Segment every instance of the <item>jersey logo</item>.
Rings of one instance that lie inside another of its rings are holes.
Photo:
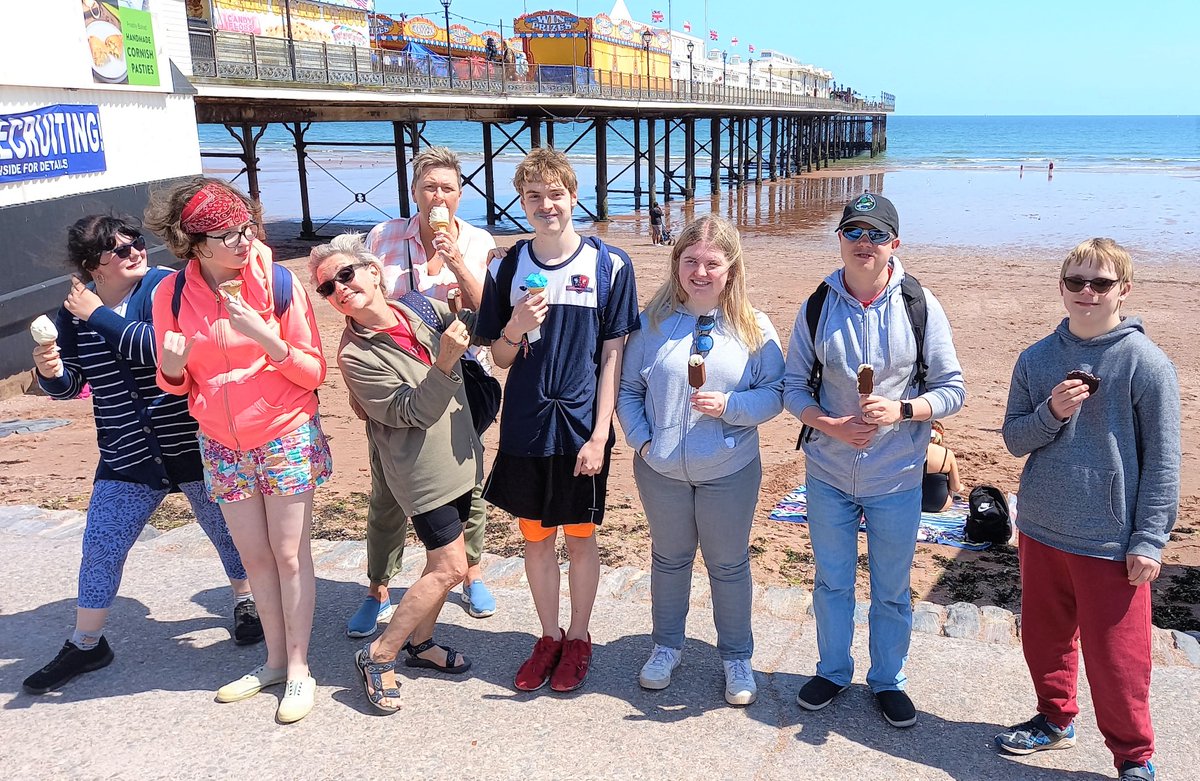
[[[567,292],[590,293],[594,290],[590,285],[590,278],[586,275],[581,274],[571,275],[569,284],[566,288]]]

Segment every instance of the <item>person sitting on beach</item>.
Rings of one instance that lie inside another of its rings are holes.
[[[859,524],[865,515],[870,577],[869,647],[871,663],[866,678],[886,721],[894,727],[911,727],[917,719],[904,672],[912,631],[911,571],[921,514],[921,488],[931,419],[951,416],[962,408],[966,391],[944,309],[930,291],[905,281],[906,271],[893,252],[900,246],[898,214],[890,199],[866,192],[846,205],[836,231],[843,267],[827,275],[815,339],[809,339],[808,310],[815,298],[809,297],[796,317],[788,353],[784,406],[814,433],[804,439],[809,528],[816,567],[813,596],[819,659],[814,676],[799,690],[798,703],[809,711],[822,709],[851,684]],[[918,347],[904,294],[905,285],[919,289],[926,307],[922,366],[918,361]]]
[[[396,301],[412,289],[446,304],[455,296],[463,309],[479,310],[484,277],[495,241],[487,232],[456,217],[461,197],[461,164],[456,152],[436,145],[425,149],[413,159],[412,195],[417,208],[416,216],[385,221],[371,229],[365,241],[366,249],[381,262],[386,294]],[[368,594],[347,623],[346,634],[353,638],[372,636],[393,611],[388,584],[401,567],[408,521],[378,470],[372,469],[372,480],[366,532]],[[481,565],[486,529],[486,507],[480,485],[473,494],[471,514],[466,526],[468,571],[464,577],[462,597],[469,614],[479,619],[495,614],[496,600],[484,582]],[[490,364],[486,348],[472,348],[472,353],[486,368]]]
[[[926,450],[925,471],[922,486],[922,513],[938,513],[947,511],[953,506],[955,499],[960,497],[964,490],[960,480],[957,460],[954,452],[943,444],[944,428],[940,421],[931,421],[930,442]]]
[[[289,270],[273,263],[271,250],[261,241],[261,206],[226,182],[201,176],[153,193],[144,220],[176,256],[187,261],[180,271],[160,284],[154,296],[153,314],[159,358],[158,386],[167,392],[188,397],[191,414],[197,419],[206,488],[222,509],[255,591],[267,644],[267,659],[257,669],[217,691],[218,702],[235,702],[254,696],[265,686],[287,682],[275,717],[284,724],[300,720],[313,709],[316,685],[307,664],[316,593],[310,534],[315,489],[332,474],[332,457],[320,423],[316,391],[327,374],[317,324],[306,290]]]
[[[82,540],[75,630],[53,661],[23,681],[24,691],[39,695],[58,688],[77,675],[106,667],[114,655],[103,633],[106,619],[119,587],[126,558],[150,517],[169,493],[183,492],[200,526],[215,547],[233,591],[233,639],[238,646],[261,642],[263,633],[244,567],[220,510],[205,492],[195,421],[188,413],[186,398],[166,394],[156,386],[156,355],[152,318],[153,290],[172,271],[148,267],[144,236],[131,220],[94,214],[79,220],[68,230],[68,255],[80,278],[72,277],[71,290],[56,318],[57,340],[40,343],[33,353],[39,386],[54,399],[73,399],[90,382],[100,452]]]
[[[1097,725],[1122,781],[1155,781],[1155,740],[1150,703],[1153,657],[1151,583],[1159,577],[1163,550],[1178,516],[1181,461],[1181,403],[1177,370],[1167,355],[1147,336],[1141,318],[1123,316],[1120,309],[1133,288],[1133,261],[1128,251],[1110,238],[1092,238],[1070,250],[1059,271],[1059,291],[1067,316],[1054,331],[1022,352],[1014,367],[1002,432],[1007,449],[1016,457],[1028,456],[1020,479],[1019,556],[1022,595],[1021,643],[1037,699],[1036,715],[994,737],[1000,750],[1020,755],[1075,746],[1079,652],[1083,652]]]
[[[482,477],[482,446],[474,430],[460,364],[471,339],[468,326],[439,301],[419,297],[425,316],[441,323],[439,335],[407,298],[392,302],[385,293],[382,262],[367,250],[358,234],[343,234],[311,251],[309,266],[317,293],[347,319],[338,354],[338,365],[353,400],[367,415],[366,429],[372,455],[372,482],[386,483],[401,512],[408,516],[428,556],[423,574],[406,591],[383,633],[356,653],[355,660],[368,699],[374,708],[391,714],[401,708],[394,664],[402,650],[406,666],[429,668],[448,673],[465,673],[471,662],[459,652],[433,642],[435,622],[447,594],[465,577],[467,562],[463,528]]]
[[[635,450],[634,474],[652,538],[651,586],[654,647],[638,678],[643,688],[665,689],[681,659],[696,550],[699,544],[709,577],[719,650],[725,673],[725,700],[732,705],[747,705],[755,701],[757,690],[751,665],[753,649],[749,537],[762,476],[757,427],[782,412],[784,356],[776,331],[765,314],[753,308],[748,299],[743,251],[736,227],[722,218],[706,215],[683,229],[674,249],[666,280],[640,316],[640,328],[630,337],[624,360],[617,410],[628,445]]]

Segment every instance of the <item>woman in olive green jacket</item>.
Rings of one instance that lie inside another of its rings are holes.
[[[348,319],[338,353],[338,364],[353,401],[366,415],[368,437],[379,457],[371,463],[382,475],[428,552],[424,574],[406,591],[384,633],[359,651],[355,657],[370,704],[387,713],[399,709],[399,692],[394,670],[398,655],[405,650],[404,664],[452,673],[465,672],[471,664],[462,654],[432,641],[437,614],[452,587],[461,581],[467,569],[463,524],[469,513],[473,489],[482,479],[482,446],[474,430],[459,362],[471,341],[468,326],[439,301],[424,300],[443,325],[441,334],[429,327],[419,313],[405,302],[389,300],[382,288],[382,268],[377,258],[366,250],[359,235],[347,234],[313,250],[310,265],[317,292]]]

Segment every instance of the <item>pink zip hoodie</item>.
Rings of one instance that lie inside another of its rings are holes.
[[[161,354],[165,332],[174,330],[194,341],[182,378],[175,384],[158,371],[156,384],[166,392],[188,396],[190,411],[203,434],[237,451],[254,449],[300,427],[316,414],[318,405],[315,391],[325,379],[326,368],[317,325],[309,297],[293,274],[293,302],[279,321],[275,321],[273,293],[270,288],[272,256],[270,249],[256,240],[241,274],[243,302],[277,327],[280,337],[291,347],[283,361],[273,361],[256,341],[233,330],[221,299],[203,279],[198,259],[190,259],[185,268],[186,281],[177,320],[171,306],[176,276],[165,278],[154,294],[153,315],[157,346]]]

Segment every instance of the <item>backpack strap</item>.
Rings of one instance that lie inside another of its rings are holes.
[[[927,319],[927,306],[925,294],[922,286],[918,279],[906,272],[901,282],[901,291],[914,335],[916,344],[916,370],[914,378],[914,383],[919,391],[923,392],[928,371],[928,367],[925,357],[924,347]]]
[[[430,329],[440,334],[444,331],[445,327],[428,298],[415,290],[411,290],[403,295],[398,301],[414,311]]]
[[[592,236],[584,239],[596,249],[598,255],[596,269],[597,306],[603,322],[604,315],[611,292],[613,263],[608,249],[604,242],[597,237]]]
[[[274,298],[274,314],[277,320],[281,319],[291,306],[293,298],[293,274],[285,267],[277,263],[272,263],[272,290]],[[186,265],[175,273],[171,302],[171,311],[177,322],[180,313],[182,298],[186,283],[185,276]]]
[[[520,240],[510,248],[508,253],[500,260],[496,276],[496,286],[498,294],[498,309],[501,323],[507,323],[513,312],[513,307],[511,301],[511,291],[521,251],[530,240]]]
[[[814,357],[808,383],[815,399],[817,399],[822,381],[823,366],[820,360],[816,357],[815,344],[819,321],[830,289],[827,282],[822,281],[810,296],[805,306],[806,322],[810,339],[814,349]],[[802,444],[810,439],[815,431],[811,426],[803,425],[797,442],[796,449],[801,449]]]

